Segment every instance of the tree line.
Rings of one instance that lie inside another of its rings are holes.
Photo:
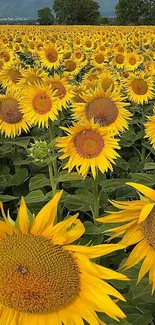
[[[101,16],[99,9],[100,5],[96,1],[92,0],[54,0],[53,8],[51,9],[47,7],[38,10],[38,21],[40,25],[51,25],[55,24],[64,25],[104,25],[109,23],[108,18]],[[119,0],[115,8],[115,25],[155,25],[155,0]]]

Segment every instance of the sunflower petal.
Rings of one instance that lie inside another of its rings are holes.
[[[54,225],[53,224],[56,216],[58,203],[60,199],[63,192],[64,191],[59,191],[61,192],[57,192],[53,198],[45,205],[37,215],[32,224],[32,226],[30,232],[32,234],[38,235],[43,233],[42,232],[50,225]]]
[[[155,201],[155,191],[152,189],[148,187],[141,184],[137,184],[132,182],[127,182],[126,184],[131,186],[133,187],[147,197],[154,201]]]
[[[26,204],[24,199],[22,196],[20,206],[18,212],[18,220],[21,232],[24,234],[28,233],[30,223],[29,220]]]
[[[155,205],[155,203],[148,203],[150,204],[146,204],[142,209],[139,217],[138,223],[140,223],[144,221],[148,216],[154,207]]]

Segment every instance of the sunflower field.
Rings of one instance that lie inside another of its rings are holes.
[[[0,325],[117,325],[155,325],[155,131],[155,27],[79,26],[1,26],[0,31],[0,265]]]

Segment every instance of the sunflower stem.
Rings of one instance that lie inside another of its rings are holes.
[[[99,216],[99,200],[98,185],[98,178],[96,175],[96,179],[95,177],[93,186],[94,196],[94,211],[93,215],[95,221]]]
[[[51,140],[54,140],[55,138],[55,134],[53,126],[53,124],[51,121],[50,126],[50,136]],[[52,164],[53,164],[54,174],[54,175],[57,179],[58,172],[57,174],[57,163],[55,159]],[[55,155],[55,151],[53,147],[52,149],[52,151],[53,157]]]
[[[141,159],[141,160],[144,166],[145,162],[145,159],[146,149],[143,145],[142,143]],[[142,125],[146,124],[145,123],[145,106],[142,106]]]
[[[56,184],[53,173],[53,168],[52,163],[49,163],[48,165],[50,180],[52,189],[53,195],[54,196],[56,192]]]

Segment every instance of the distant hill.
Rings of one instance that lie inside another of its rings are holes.
[[[48,6],[48,7],[52,8],[54,0],[0,0],[0,18],[9,17],[13,18],[14,17],[37,17],[37,10],[44,7]],[[98,1],[100,5],[100,12],[104,15],[113,15],[115,6],[118,0],[98,0]]]

